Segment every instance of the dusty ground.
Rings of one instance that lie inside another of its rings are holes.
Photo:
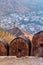
[[[0,57],[0,65],[43,65],[43,58],[39,58],[35,57],[37,58],[33,57],[24,57],[20,58],[14,57]]]

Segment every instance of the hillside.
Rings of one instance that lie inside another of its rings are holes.
[[[32,40],[33,35],[30,33],[26,31],[22,30],[21,30],[17,27],[15,27],[9,30],[5,30],[8,32],[16,36],[16,37],[20,36],[23,37],[24,36],[31,40]]]

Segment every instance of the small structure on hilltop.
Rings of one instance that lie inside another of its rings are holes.
[[[18,27],[18,26],[17,22],[14,22],[14,27]]]
[[[14,28],[13,28],[9,30],[5,30],[12,34],[16,36],[17,37],[21,35],[23,35],[23,33],[18,27],[17,23],[15,21],[14,24]]]

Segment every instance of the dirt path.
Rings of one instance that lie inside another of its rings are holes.
[[[39,58],[35,57],[37,58],[33,57],[24,57],[20,58],[12,57],[0,57],[0,65],[43,65],[43,58]]]

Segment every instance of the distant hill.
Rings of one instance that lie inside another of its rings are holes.
[[[15,0],[0,0],[0,18],[3,14],[4,15],[8,13],[14,12],[22,14],[23,13],[28,9],[22,5],[19,1]]]

